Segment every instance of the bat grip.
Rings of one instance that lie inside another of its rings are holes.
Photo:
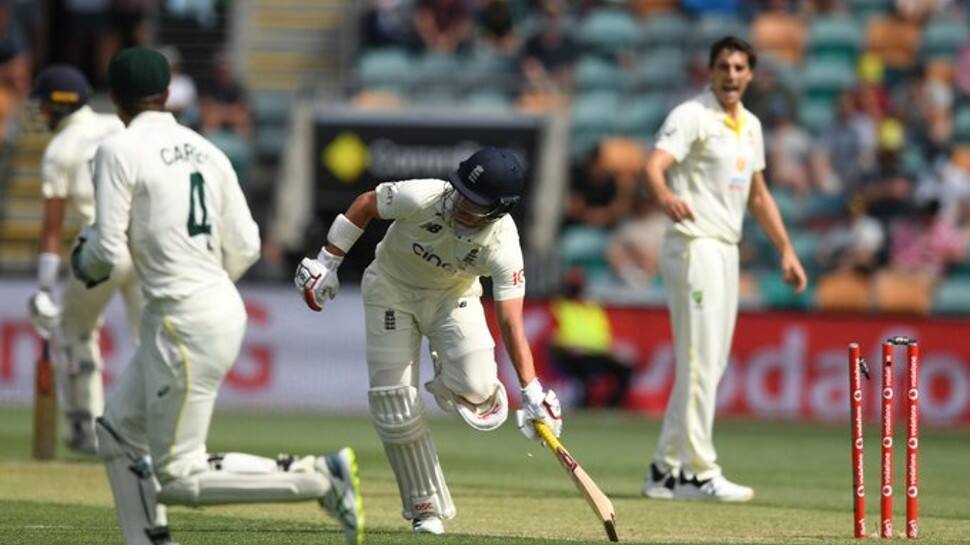
[[[543,422],[538,420],[534,420],[533,425],[537,433],[546,444],[549,445],[550,449],[554,451],[562,447],[562,445],[549,428],[548,425]]]

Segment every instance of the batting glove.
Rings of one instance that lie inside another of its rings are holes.
[[[54,330],[57,326],[61,317],[61,309],[51,296],[50,292],[46,290],[39,290],[28,300],[28,307],[32,324],[38,335],[45,339],[49,339]]]
[[[337,270],[344,257],[333,255],[322,248],[316,259],[303,258],[296,271],[294,282],[297,289],[310,309],[320,312],[326,301],[334,298],[339,288],[339,282],[337,274]]]
[[[516,419],[519,430],[529,439],[539,439],[532,423],[534,421],[541,421],[545,423],[556,437],[560,437],[562,428],[561,408],[559,400],[554,391],[550,390],[544,392],[538,379],[533,379],[522,391],[522,408],[516,411]]]

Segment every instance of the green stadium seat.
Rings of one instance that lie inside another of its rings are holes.
[[[750,33],[749,28],[741,20],[723,15],[704,15],[697,20],[690,32],[689,37],[690,47],[692,51],[704,53],[706,58],[706,53],[714,42],[727,35],[733,35],[748,40]]]
[[[559,261],[563,269],[576,265],[591,268],[605,268],[606,264],[605,254],[609,239],[609,232],[605,229],[583,226],[570,226],[562,231],[559,241]]]
[[[887,15],[892,13],[894,9],[894,0],[852,0],[847,3],[853,17],[862,24],[866,23],[873,16]]]
[[[491,90],[483,90],[467,94],[462,103],[470,110],[478,112],[502,112],[511,110],[515,106],[512,100],[509,96],[497,91]]]
[[[667,100],[663,95],[653,94],[640,96],[624,101],[614,113],[613,133],[640,140],[652,138],[663,122],[668,110]]]
[[[356,69],[358,86],[364,89],[387,91],[404,94],[412,83],[416,72],[414,62],[405,50],[398,48],[388,48],[364,51],[357,62]]]
[[[293,94],[286,92],[267,92],[256,92],[252,94],[250,101],[253,112],[254,121],[258,125],[277,125],[284,124],[288,121],[290,106],[293,99]]]
[[[620,105],[620,98],[619,94],[607,91],[600,91],[579,95],[575,97],[572,103],[571,157],[575,159],[583,156],[594,147],[602,138],[611,134],[613,130],[613,121],[615,113]]]
[[[422,87],[444,85],[453,86],[457,83],[455,75],[464,69],[464,65],[455,55],[447,53],[430,52],[421,56],[416,62],[414,78],[416,84]]]
[[[618,92],[623,88],[624,78],[622,70],[614,63],[596,55],[584,55],[577,63],[574,69],[574,85],[578,92],[587,92],[605,90]]]
[[[687,46],[691,33],[691,25],[688,19],[677,13],[671,12],[659,14],[646,18],[640,26],[638,44],[641,49],[658,47],[665,48],[683,48]]]
[[[661,90],[670,92],[682,90],[687,84],[686,63],[686,57],[679,49],[666,48],[645,52],[627,78],[627,87],[629,91],[639,92],[649,90]]]
[[[817,134],[823,129],[833,122],[834,116],[834,111],[835,105],[831,100],[825,99],[817,99],[807,98],[800,103],[799,110],[799,120],[801,124],[812,133]]]
[[[921,35],[920,48],[920,57],[925,60],[936,58],[952,59],[960,47],[970,39],[970,29],[966,21],[947,19],[935,19],[926,24]]]
[[[854,62],[859,50],[863,30],[852,18],[833,16],[822,16],[812,20],[808,30],[808,52],[811,57],[846,61],[850,63]]]
[[[958,107],[954,113],[953,122],[953,140],[962,143],[970,143],[970,101]]]
[[[833,102],[842,91],[853,86],[856,81],[856,74],[854,65],[850,62],[838,62],[833,59],[810,56],[805,62],[802,69],[801,80],[802,91],[808,98],[824,99]]]
[[[579,24],[577,31],[578,38],[584,45],[602,53],[612,53],[622,50],[633,49],[639,40],[640,29],[633,17],[625,10],[605,8],[596,10],[588,14]]]
[[[453,75],[464,89],[469,92],[486,89],[511,93],[517,91],[518,79],[516,68],[508,58],[499,55],[487,48],[479,47],[474,50],[467,59],[462,61],[460,70]]]
[[[970,278],[966,277],[958,276],[948,278],[939,285],[936,290],[932,307],[933,313],[950,314],[970,314]]]
[[[246,177],[248,170],[251,147],[249,141],[232,131],[228,130],[219,130],[217,131],[207,132],[204,136],[214,145],[226,154],[241,183],[245,184]]]
[[[814,286],[810,284],[802,294],[795,293],[794,288],[785,283],[780,271],[777,269],[762,271],[757,275],[759,288],[763,301],[767,307],[778,309],[791,309],[806,310],[814,307]]]

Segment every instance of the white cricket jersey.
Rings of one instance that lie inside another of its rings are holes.
[[[445,216],[443,195],[452,187],[449,182],[437,178],[383,183],[376,188],[378,212],[381,218],[394,220],[382,241],[377,245],[375,261],[378,271],[409,287],[463,292],[476,287],[479,276],[492,277],[493,298],[501,300],[523,297],[525,293],[525,281],[522,253],[514,220],[508,214],[470,236],[459,236]]]
[[[171,113],[150,111],[137,115],[126,129],[104,140],[95,157],[95,178],[97,215],[92,237],[84,246],[81,267],[92,278],[100,278],[129,249],[147,299],[180,300],[220,282],[238,279],[259,257],[260,242],[258,229],[228,158],[217,148],[196,132],[178,124]]]
[[[57,127],[55,136],[51,139],[44,152],[41,163],[42,193],[45,199],[60,198],[65,199],[86,225],[94,222],[95,209],[91,162],[99,143],[109,135],[124,128],[122,121],[114,114],[100,114],[85,105],[63,119]]]
[[[666,171],[671,190],[688,204],[693,212],[694,219],[674,223],[669,229],[690,237],[713,237],[732,243],[739,243],[753,174],[765,169],[765,154],[761,125],[756,116],[742,106],[738,124],[734,122],[721,107],[712,91],[709,89],[678,106],[670,113],[659,132],[656,147],[670,153],[677,162]]]

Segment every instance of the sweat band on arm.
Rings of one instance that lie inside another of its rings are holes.
[[[330,227],[327,237],[328,242],[332,244],[345,253],[349,252],[350,248],[353,246],[364,231],[348,219],[344,214],[339,214]]]
[[[39,289],[48,291],[52,290],[57,280],[60,261],[60,255],[53,253],[45,252],[38,255],[38,266],[37,271]]]

